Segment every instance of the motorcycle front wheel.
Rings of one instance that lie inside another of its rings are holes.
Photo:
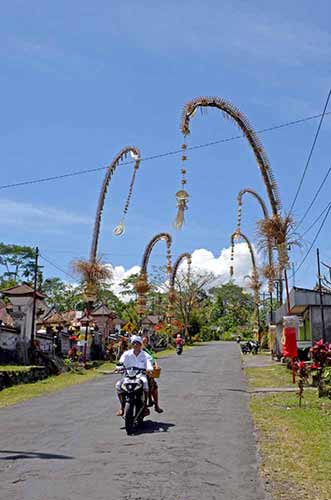
[[[134,402],[130,402],[126,405],[125,410],[124,418],[125,420],[125,428],[128,436],[133,434],[134,420]]]

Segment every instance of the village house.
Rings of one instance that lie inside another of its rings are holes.
[[[18,359],[25,363],[28,361],[27,354],[32,335],[36,335],[36,321],[34,325],[34,331],[32,331],[33,321],[33,314],[34,292],[33,288],[24,283],[2,291],[2,296],[8,299],[11,305],[10,314],[13,322],[12,327],[15,329],[19,336],[16,342],[15,350],[17,351]],[[36,315],[37,317],[43,314],[46,308],[45,300],[45,295],[37,291],[35,292],[36,302]],[[14,343],[14,339],[12,336],[11,340],[6,342]]]
[[[287,303],[284,304],[274,312],[274,323],[277,329],[276,346],[276,351],[281,354],[282,350],[281,341],[283,326],[283,318],[289,314],[295,315],[299,318],[299,327],[297,340],[298,348],[302,351],[308,352],[313,343],[321,339],[323,331],[319,291],[297,287],[293,287],[290,292],[289,297],[289,313],[288,312]],[[325,332],[327,342],[331,342],[331,293],[323,293],[323,307],[325,323]]]

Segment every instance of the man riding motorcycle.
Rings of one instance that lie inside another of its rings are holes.
[[[120,358],[115,372],[119,372],[123,366],[125,369],[136,367],[149,372],[153,371],[152,357],[142,350],[142,341],[141,337],[137,335],[133,335],[131,338],[132,349],[124,352]],[[122,384],[123,380],[121,380],[116,383],[116,389],[121,406],[117,413],[117,416],[123,416],[124,412],[125,402],[123,395]],[[144,414],[146,417],[149,413],[147,406],[149,387],[147,377],[145,374],[141,374],[139,379],[143,382],[143,386],[145,398],[145,407]]]

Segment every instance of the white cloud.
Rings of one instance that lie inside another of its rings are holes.
[[[91,225],[93,220],[91,218],[76,214],[63,210],[55,208],[39,206],[33,204],[2,199],[0,202],[0,227],[15,225],[17,227],[24,227],[24,229],[34,229],[39,228],[48,231],[58,230],[61,226],[65,226],[78,224]]]
[[[204,249],[197,249],[192,254],[192,269],[201,270],[211,272],[216,276],[218,285],[228,282],[230,279],[231,247],[223,248],[219,256],[215,256],[211,251]],[[238,285],[243,286],[248,286],[248,280],[245,280],[245,276],[250,275],[252,271],[252,267],[251,258],[246,243],[235,244],[234,253],[234,276],[233,278]],[[260,258],[253,246],[254,251],[255,251],[257,263],[259,263]]]
[[[123,300],[127,298],[122,296],[121,296],[120,292],[123,291],[119,284],[125,279],[132,275],[132,274],[136,274],[140,272],[140,266],[136,266],[138,265],[132,267],[127,270],[122,266],[117,266],[113,267],[110,263],[109,266],[111,268],[113,275],[111,286],[113,292]],[[131,297],[127,297],[128,301]]]
[[[192,270],[212,272],[216,278],[212,285],[220,285],[230,280],[230,264],[231,248],[223,248],[219,256],[215,256],[212,252],[206,249],[197,249],[192,252]],[[240,286],[247,287],[249,283],[245,276],[250,275],[252,270],[251,258],[246,243],[239,243],[235,245],[234,262],[234,281]],[[136,265],[126,270],[123,266],[117,266],[113,267],[109,264],[113,272],[112,289],[116,295],[120,296],[119,292],[121,291],[120,283],[126,278],[135,273],[139,273],[140,267]],[[260,261],[260,258],[253,246],[256,255],[257,265]],[[185,269],[186,263],[184,262],[181,267]]]

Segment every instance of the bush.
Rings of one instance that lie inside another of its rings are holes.
[[[236,335],[231,332],[231,330],[229,331],[224,332],[223,337],[222,335],[222,340],[227,341],[232,341],[234,340]]]

